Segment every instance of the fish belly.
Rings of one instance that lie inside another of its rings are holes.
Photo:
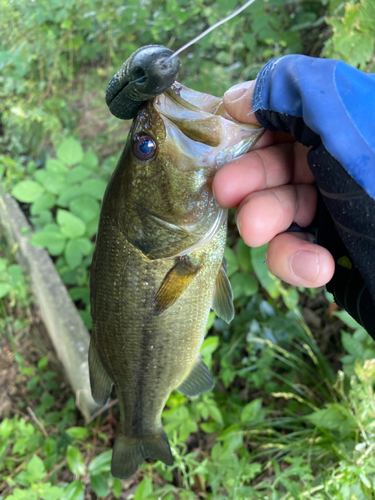
[[[209,312],[211,307],[215,280],[221,264],[225,242],[226,229],[224,225],[209,246],[195,252],[190,257],[200,264],[200,269],[187,289],[173,305],[159,315],[155,315],[154,302],[156,294],[165,276],[174,264],[174,259],[164,259],[150,260],[118,233],[114,239],[101,232],[97,245],[92,280],[93,341],[104,369],[115,386],[121,402],[122,428],[131,436],[143,436],[153,432],[154,427],[160,427],[160,415],[171,390],[176,389],[186,378],[196,363],[204,336]]]

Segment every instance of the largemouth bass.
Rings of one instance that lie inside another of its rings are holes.
[[[170,466],[173,462],[169,442],[161,423],[161,414],[171,391],[176,390],[187,396],[196,396],[213,388],[214,380],[200,354],[210,308],[228,323],[234,316],[232,292],[223,257],[226,240],[227,212],[217,204],[212,191],[212,180],[217,169],[250,149],[262,132],[260,128],[236,123],[225,114],[221,99],[191,90],[174,81],[179,68],[175,61],[162,65],[172,52],[160,46],[150,46],[139,50],[129,58],[110,83],[107,93],[107,102],[112,112],[120,118],[134,118],[123,153],[110,180],[104,197],[91,273],[91,298],[93,325],[89,354],[90,379],[93,396],[98,403],[104,404],[115,384],[120,408],[120,421],[113,452],[112,475],[123,479],[132,476],[145,458],[159,459]]]

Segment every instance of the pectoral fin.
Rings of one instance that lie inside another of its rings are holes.
[[[215,383],[214,379],[207,366],[203,361],[201,356],[199,355],[197,362],[192,371],[187,378],[177,389],[181,393],[186,396],[191,397],[196,396],[200,394],[210,390],[214,387]]]
[[[214,292],[213,303],[212,307],[216,314],[222,319],[228,323],[230,323],[234,317],[233,294],[232,288],[228,277],[226,273],[226,262],[223,261],[216,279]]]
[[[187,258],[181,258],[178,262],[166,275],[156,295],[154,302],[155,310],[154,308],[155,315],[158,315],[174,304],[187,288],[201,267],[192,263]]]
[[[92,395],[95,401],[99,404],[104,405],[107,400],[110,396],[113,384],[111,380],[105,370],[101,362],[98,354],[96,345],[93,338],[91,338],[88,357],[89,366],[90,382]]]

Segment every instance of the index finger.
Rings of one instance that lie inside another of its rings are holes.
[[[253,150],[247,153],[221,168],[214,177],[213,186],[216,198],[219,204],[226,208],[232,208],[236,206],[247,196],[253,192],[265,190],[290,183],[297,184],[314,184],[314,178],[307,164],[307,154],[308,148],[296,142],[292,144],[279,144]]]

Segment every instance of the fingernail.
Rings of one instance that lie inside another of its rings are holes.
[[[303,251],[299,251],[291,257],[290,264],[290,268],[293,274],[302,279],[308,281],[313,282],[315,279],[319,271],[319,259],[318,254],[313,252]]]
[[[239,210],[238,209],[235,216],[236,220],[236,224],[240,235],[242,238],[242,231],[241,233],[242,227],[242,222],[241,211]]]
[[[226,100],[231,102],[235,101],[244,95],[252,86],[254,82],[252,81],[248,81],[246,82],[240,83],[232,87],[226,92],[225,92],[224,96]]]

